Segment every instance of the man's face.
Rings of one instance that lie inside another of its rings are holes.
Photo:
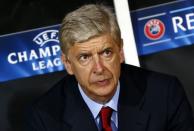
[[[115,44],[109,35],[103,35],[99,37],[96,37],[85,42],[79,43],[75,43],[69,50],[67,55],[66,57],[63,53],[62,58],[62,59],[68,73],[71,74],[75,75],[75,76],[82,88],[86,95],[92,99],[97,102],[102,103],[106,102],[111,99],[114,94],[116,90],[118,81],[120,74],[120,66],[124,59],[124,58],[122,46],[122,43],[120,48],[117,44]]]

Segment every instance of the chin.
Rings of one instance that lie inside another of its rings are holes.
[[[107,90],[109,89],[104,89],[103,91],[103,89],[97,92],[99,96],[104,97],[110,97],[114,95],[114,89],[110,88],[112,89]]]

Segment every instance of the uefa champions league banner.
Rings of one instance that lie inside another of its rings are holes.
[[[58,71],[64,70],[64,68],[60,59],[60,55],[61,55],[58,37],[58,33],[59,25],[55,25],[48,27],[40,28],[28,31],[20,32],[6,35],[0,36],[0,82],[11,80],[18,78],[29,77],[34,75],[38,75]]]
[[[158,52],[161,51],[180,47],[188,45],[194,44],[194,1],[192,0],[178,0],[173,2],[165,3],[160,5],[156,5],[151,7],[144,8],[132,11],[131,14],[135,38],[137,46],[138,54],[141,55],[145,55]]]

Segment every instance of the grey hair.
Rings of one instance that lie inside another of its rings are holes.
[[[63,20],[61,26],[59,35],[59,39],[61,44],[61,48],[63,53],[67,54],[70,47],[74,45],[75,43],[79,43],[84,42],[92,38],[100,36],[104,34],[110,34],[110,35],[115,43],[120,47],[121,41],[122,43],[120,30],[115,16],[115,15],[110,7],[104,5],[96,4],[89,4],[83,6],[76,10],[67,14]]]

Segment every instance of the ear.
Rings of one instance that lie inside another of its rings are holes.
[[[124,56],[123,44],[123,40],[122,39],[121,44],[119,53],[120,55],[120,63],[123,63],[125,59]]]
[[[64,65],[66,70],[67,70],[68,74],[73,75],[75,73],[73,73],[71,64],[67,58],[67,56],[63,53],[62,52],[61,59]]]

